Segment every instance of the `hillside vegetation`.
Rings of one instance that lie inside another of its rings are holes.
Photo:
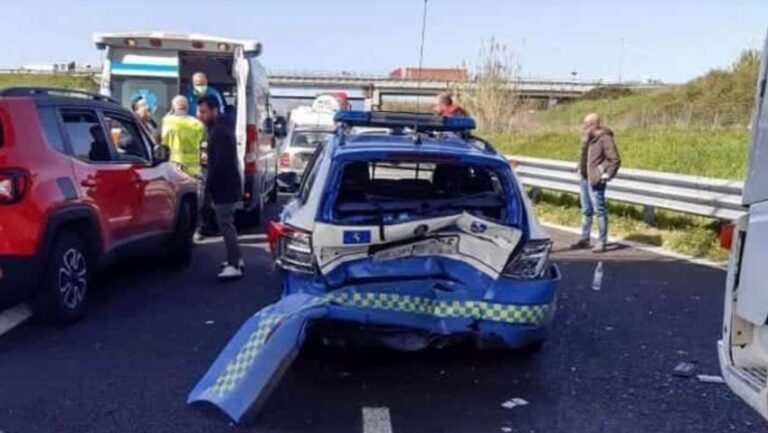
[[[637,91],[607,87],[595,89],[576,102],[566,104],[530,117],[531,125],[523,125],[538,128],[572,128],[578,125],[584,114],[592,111],[599,112],[614,129],[637,127],[719,128],[726,127],[746,127],[751,114],[760,59],[757,51],[744,51],[729,68],[714,70],[681,86],[653,90]]]
[[[748,141],[748,126],[753,104],[760,56],[755,51],[745,51],[730,68],[715,70],[682,86],[642,91],[633,91],[608,87],[596,89],[577,101],[564,104],[547,111],[518,113],[514,130],[486,134],[502,152],[514,154],[575,161],[578,154],[581,120],[586,113],[597,112],[603,117],[605,124],[615,131],[624,166],[636,168],[733,179],[744,179]]]

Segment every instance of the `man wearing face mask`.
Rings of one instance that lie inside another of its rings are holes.
[[[187,95],[187,98],[189,102],[189,115],[196,116],[197,106],[198,106],[197,102],[200,97],[205,96],[214,100],[218,103],[219,114],[224,114],[226,107],[225,101],[220,91],[208,85],[208,79],[205,73],[201,72],[195,72],[192,77],[192,81],[193,87]]]

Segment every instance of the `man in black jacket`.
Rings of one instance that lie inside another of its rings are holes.
[[[230,127],[219,114],[219,104],[215,99],[207,96],[201,96],[197,102],[197,117],[207,126],[207,143],[208,165],[205,186],[205,195],[211,195],[218,225],[225,242],[227,253],[227,260],[219,275],[219,279],[236,279],[242,276],[244,266],[241,252],[238,243],[238,237],[234,222],[234,214],[242,194],[242,182],[238,165],[236,142],[235,136]]]

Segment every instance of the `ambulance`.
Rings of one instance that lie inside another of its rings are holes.
[[[766,81],[768,77],[768,38],[762,56],[757,88],[755,106],[752,119],[748,170],[743,192],[743,204],[748,212],[738,219],[732,229],[725,232],[720,242],[731,249],[726,284],[726,292],[722,333],[718,346],[719,359],[723,378],[731,389],[768,420],[768,167],[768,96],[766,92]]]
[[[225,101],[224,113],[232,123],[236,137],[239,167],[243,181],[242,208],[252,223],[260,222],[266,202],[277,198],[277,167],[275,126],[266,71],[258,60],[262,47],[258,41],[240,40],[196,34],[160,32],[130,32],[126,33],[96,33],[93,38],[96,47],[105,53],[100,85],[100,93],[113,97],[128,108],[136,97],[142,96],[148,103],[158,125],[169,111],[172,97],[179,94],[187,95],[192,87],[192,74],[202,72],[207,75],[210,86],[220,91]]]

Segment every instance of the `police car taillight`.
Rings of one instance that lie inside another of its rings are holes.
[[[502,274],[504,277],[516,279],[533,279],[541,277],[545,272],[549,263],[549,257],[552,245],[551,241],[547,239],[529,240],[516,254],[510,261],[505,268]]]
[[[302,273],[314,273],[314,257],[311,244],[311,233],[277,222],[271,221],[268,226],[268,240],[270,248],[273,252],[277,265],[284,269]]]

